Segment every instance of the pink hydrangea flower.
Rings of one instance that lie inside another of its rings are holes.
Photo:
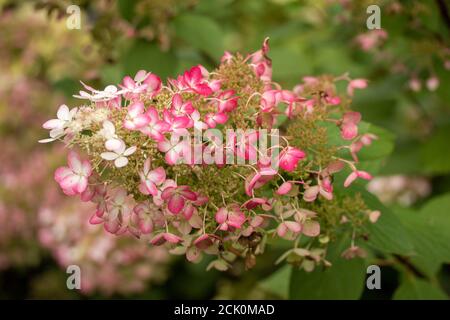
[[[180,94],[176,94],[172,97],[171,108],[170,110],[174,116],[178,117],[182,117],[187,116],[193,113],[195,109],[190,101],[185,102],[184,103]]]
[[[230,112],[234,110],[237,106],[239,97],[235,95],[235,91],[231,89],[223,91],[218,95],[217,99],[218,103],[217,109],[219,113],[228,112]]]
[[[104,222],[104,226],[105,230],[111,233],[116,234],[121,234],[127,231],[128,223],[132,212],[135,206],[135,202],[131,196],[127,194],[126,190],[120,187],[111,191],[111,192],[106,203],[106,209],[105,213],[102,217]]]
[[[223,113],[209,113],[205,115],[205,121],[207,125],[211,128],[215,128],[217,124],[223,124],[227,122],[228,118],[227,114]]]
[[[166,179],[166,174],[164,168],[160,167],[153,170],[150,169],[151,160],[147,159],[144,163],[143,171],[139,173],[140,178],[141,182],[139,186],[139,190],[144,194],[148,195],[150,194],[154,196],[158,194],[157,186],[161,185]]]
[[[219,230],[227,231],[231,228],[241,229],[242,225],[246,220],[245,216],[238,206],[232,206],[229,208],[223,207],[218,210],[215,215],[215,219],[218,224],[219,222]]]
[[[355,138],[358,134],[358,124],[361,120],[361,114],[358,112],[349,112],[345,113],[342,120],[341,129],[341,135],[343,139],[347,140],[351,140]]]
[[[177,135],[173,134],[170,139],[171,140],[166,139],[158,142],[158,150],[165,153],[165,161],[170,165],[175,165],[181,159],[186,158],[189,153],[190,146],[188,141],[179,141],[179,137]]]
[[[171,213],[176,214],[180,213],[185,207],[187,201],[197,201],[197,194],[191,190],[189,186],[179,186],[177,187],[169,187],[164,190],[161,195],[161,199],[167,202],[168,209]]]
[[[150,122],[150,119],[148,115],[144,112],[145,108],[143,103],[139,101],[132,103],[128,108],[128,112],[123,124],[125,128],[129,129],[130,130],[137,130],[144,127],[145,126]]]
[[[293,147],[288,146],[280,153],[279,162],[279,166],[283,169],[290,172],[294,171],[298,164],[298,162],[306,157],[306,153],[303,151]]]
[[[92,168],[88,160],[82,160],[76,152],[71,151],[68,156],[68,167],[62,167],[58,168],[55,172],[55,179],[62,189],[64,193],[71,196],[83,193],[86,189],[88,185],[88,179],[92,173]]]
[[[146,112],[146,116],[148,117],[149,121],[144,127],[140,128],[140,131],[150,137],[156,141],[164,141],[164,133],[169,131],[170,125],[164,121],[160,120],[158,114],[157,110],[153,107],[149,107]]]

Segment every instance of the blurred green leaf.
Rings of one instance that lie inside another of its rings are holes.
[[[448,299],[445,293],[439,288],[424,280],[416,278],[409,274],[404,276],[401,284],[394,294],[393,299],[398,300],[444,300]]]
[[[105,65],[100,71],[101,78],[104,86],[106,86],[110,84],[117,84],[121,82],[124,74],[122,68],[123,67],[119,64],[116,64],[112,65]]]
[[[177,37],[185,41],[188,45],[207,53],[212,58],[218,60],[223,55],[224,49],[224,42],[223,38],[224,34],[219,25],[213,20],[206,16],[195,14],[191,14],[185,13],[175,18],[174,25]]]
[[[285,265],[276,271],[268,277],[262,280],[259,284],[262,288],[268,292],[272,293],[282,298],[287,299],[289,292],[289,282],[291,277],[292,269],[291,265]]]
[[[120,60],[125,73],[133,77],[137,71],[143,69],[155,73],[163,79],[169,76],[173,76],[177,66],[177,61],[174,55],[170,52],[161,52],[158,46],[144,41],[136,41],[123,55]]]
[[[445,174],[450,172],[450,149],[448,146],[450,134],[450,125],[439,128],[420,148],[420,153],[423,164],[423,168],[427,173],[436,174]]]
[[[395,212],[402,222],[407,230],[414,245],[414,252],[410,260],[423,272],[430,276],[434,276],[439,270],[440,265],[444,262],[450,262],[450,227],[446,230],[445,225],[449,221],[438,221],[442,224],[434,225],[431,223],[434,219],[437,211],[427,209],[427,205],[420,212],[410,209],[397,209]],[[450,196],[445,199],[434,202],[448,210],[450,207]],[[450,220],[450,215],[447,215],[447,220]]]

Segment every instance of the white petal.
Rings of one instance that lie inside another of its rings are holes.
[[[52,119],[47,121],[43,124],[43,128],[51,130],[52,129],[59,128],[63,128],[63,127],[65,123],[63,120],[57,119]]]
[[[114,161],[115,166],[118,168],[120,168],[126,166],[128,163],[128,159],[125,157],[122,156],[118,158]]]
[[[103,123],[103,128],[106,129],[104,130],[109,132],[107,133],[114,134],[115,132],[115,127],[113,123],[108,120],[105,120]]]
[[[137,147],[135,146],[133,146],[127,149],[123,152],[123,155],[128,156],[134,153],[137,149]]]
[[[119,155],[113,152],[103,152],[105,153],[101,153],[101,157],[106,160],[111,160],[109,161],[117,159],[119,156]]]
[[[68,107],[64,104],[60,106],[57,112],[57,115],[58,119],[65,121],[68,121],[70,116],[70,112]]]
[[[57,138],[63,135],[64,133],[64,129],[60,128],[54,128],[56,129],[52,129],[49,133],[50,137],[53,138]]]
[[[72,120],[72,119],[76,114],[78,110],[78,108],[74,108],[70,110],[70,120]]]
[[[114,152],[118,151],[121,147],[122,145],[122,141],[118,139],[110,139],[105,142],[105,148],[110,151],[114,151]],[[120,154],[120,152],[116,152],[118,153]]]
[[[108,93],[112,93],[113,94],[117,92],[117,87],[113,85],[108,85],[105,89],[104,91]]]
[[[48,138],[46,139],[42,139],[37,142],[41,143],[47,143],[55,141],[57,139],[52,138]]]

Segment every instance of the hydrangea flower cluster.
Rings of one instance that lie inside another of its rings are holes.
[[[43,128],[50,130],[50,137],[40,142],[60,140],[73,150],[69,152],[67,165],[56,170],[55,179],[65,194],[95,203],[96,207],[89,220],[91,224],[102,224],[107,232],[118,235],[131,234],[156,246],[164,245],[174,254],[184,254],[189,261],[198,262],[204,254],[217,256],[208,267],[227,270],[237,258],[244,258],[248,269],[255,264],[257,254],[262,253],[267,242],[279,237],[293,242],[293,248],[281,257],[310,271],[318,264],[329,264],[325,259],[326,248],[341,223],[350,225],[355,239],[364,222],[375,222],[380,213],[369,210],[358,195],[351,197],[337,197],[333,188],[346,188],[357,179],[371,180],[370,174],[357,168],[359,151],[378,137],[370,133],[359,133],[360,114],[348,109],[354,90],[366,88],[368,81],[341,76],[306,77],[291,91],[272,81],[272,64],[268,56],[269,46],[266,38],[261,49],[247,56],[225,52],[218,68],[211,72],[199,65],[164,83],[156,74],[140,70],[134,77],[126,76],[121,83],[98,90],[83,83],[84,89],[74,96],[84,100],[84,104],[71,110],[64,104],[58,109],[57,118],[45,122]],[[350,173],[342,185],[333,185],[333,175],[348,168]],[[334,84],[339,81],[347,81],[347,93],[339,95]],[[185,138],[204,130],[207,132],[194,142]],[[337,137],[330,137],[329,126],[338,130]],[[197,154],[212,156],[198,159]],[[340,140],[339,146],[331,141]],[[219,140],[225,136],[226,142]]]

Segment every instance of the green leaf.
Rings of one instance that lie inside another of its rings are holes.
[[[100,71],[101,78],[104,85],[105,86],[111,84],[116,84],[121,82],[123,78],[124,75],[121,64],[116,64],[114,65],[105,65]]]
[[[175,70],[177,61],[174,55],[170,52],[161,52],[158,46],[144,41],[136,41],[121,58],[121,62],[125,73],[133,77],[135,73],[141,69],[155,73],[162,78],[166,78],[168,76],[173,76]]]
[[[173,21],[177,37],[185,41],[190,46],[200,50],[208,54],[212,58],[218,60],[222,55],[224,51],[224,41],[223,32],[218,24],[213,20],[206,16],[195,14],[184,14],[179,16]]]
[[[435,218],[436,210],[429,210],[426,205],[423,213],[408,209],[400,209],[394,210],[408,231],[414,245],[414,253],[410,260],[423,272],[432,277],[439,271],[440,267],[443,262],[450,262],[450,229],[445,228],[446,221],[442,219],[437,219],[441,221],[436,225],[432,223]],[[446,197],[447,202],[439,200],[433,202],[439,204],[448,210],[450,197]],[[435,205],[432,203],[431,208]]]
[[[288,299],[289,287],[289,283],[291,276],[292,271],[292,267],[288,265],[285,265],[273,273],[268,277],[262,280],[259,284],[262,289],[270,293],[272,293],[284,299]]]
[[[450,208],[450,194],[446,194],[434,198],[426,203],[419,212],[419,214],[427,219],[427,223],[429,226],[436,227],[444,233],[450,236],[450,216],[449,212]]]
[[[405,254],[407,255],[412,253],[414,248],[411,240],[407,231],[398,217],[388,208],[382,204],[376,196],[361,188],[352,185],[353,188],[358,188],[367,206],[372,210],[380,210],[381,215],[377,222],[372,224],[372,223],[367,224],[367,228],[369,235],[368,245],[376,249],[386,253]]]
[[[290,285],[290,299],[358,299],[361,295],[365,284],[364,282],[366,273],[364,260],[359,258],[348,260],[341,257],[341,253],[350,245],[350,241],[348,237],[343,237],[340,241],[329,247],[328,252],[327,259],[332,263],[331,267],[324,269],[320,267],[309,273],[299,269],[293,268]]]
[[[420,149],[420,153],[421,159],[423,163],[423,168],[427,173],[434,174],[445,174],[450,172],[450,148],[448,148],[448,139],[450,135],[450,126],[448,125],[438,129],[429,139],[429,140],[422,145]]]
[[[393,299],[398,300],[447,300],[448,298],[446,294],[439,288],[424,280],[416,278],[408,274],[409,275],[404,275],[403,280],[399,288],[394,293]]]

